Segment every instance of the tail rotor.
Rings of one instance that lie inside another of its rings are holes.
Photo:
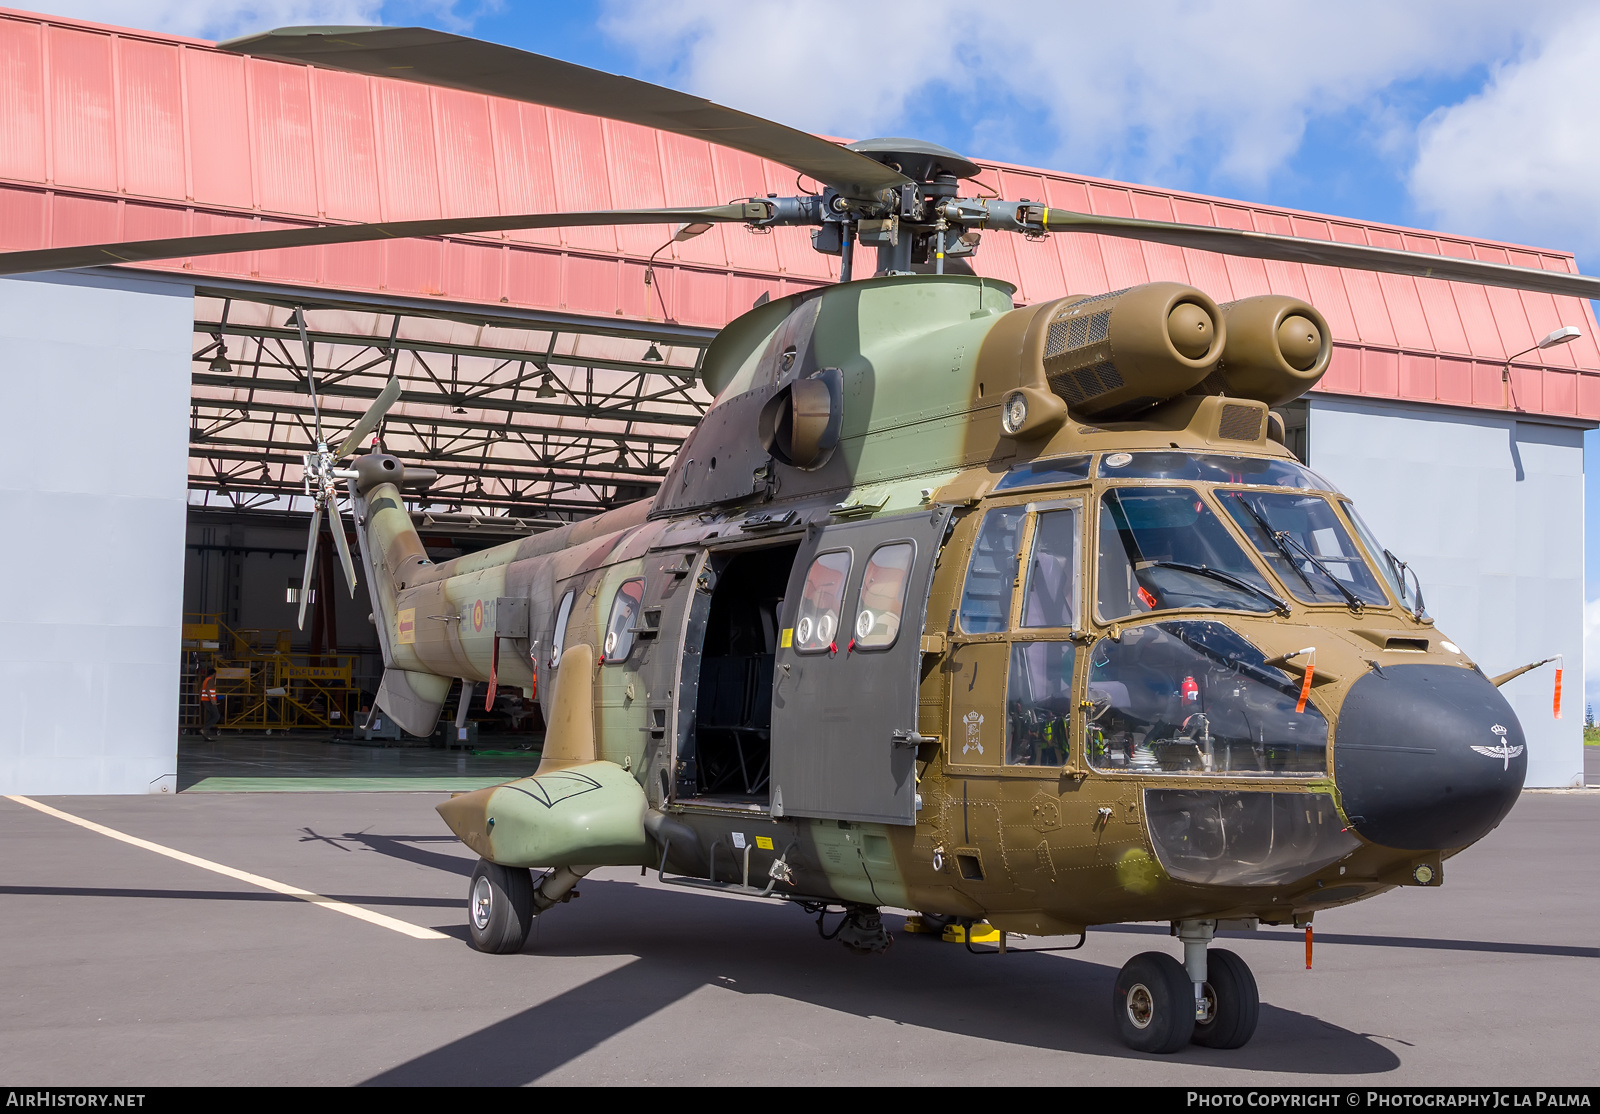
[[[380,394],[333,451],[323,437],[315,382],[312,344],[307,334],[303,310],[297,308],[292,318],[300,333],[305,353],[306,380],[312,401],[315,420],[316,450],[303,455],[305,492],[313,498],[314,507],[309,531],[299,604],[298,629],[304,629],[304,620],[314,573],[314,564],[323,515],[326,511],[347,588],[353,598],[356,586],[355,569],[346,534],[344,515],[339,503],[339,481],[354,478],[354,471],[339,467],[339,462],[353,453],[378,426],[401,393],[400,378],[394,373]]]

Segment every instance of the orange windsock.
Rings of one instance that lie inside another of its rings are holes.
[[[1553,718],[1558,720],[1562,718],[1561,704],[1562,700],[1562,682],[1564,662],[1562,656],[1557,655],[1557,667],[1555,671],[1553,706]]]

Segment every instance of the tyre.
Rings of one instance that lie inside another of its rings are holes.
[[[1211,1004],[1211,1020],[1204,1022],[1196,1022],[1192,1039],[1198,1045],[1222,1049],[1238,1048],[1247,1043],[1255,1031],[1259,1017],[1259,993],[1252,972],[1241,958],[1231,951],[1213,948],[1207,953],[1208,977],[1204,991]]]
[[[1112,1003],[1115,1024],[1123,1042],[1135,1051],[1169,1055],[1190,1043],[1195,1028],[1193,987],[1182,964],[1167,954],[1147,951],[1130,959],[1117,975]]]
[[[509,954],[519,952],[526,942],[533,918],[533,883],[528,868],[511,868],[480,859],[472,875],[469,887],[468,925],[471,942],[478,951],[494,954]]]

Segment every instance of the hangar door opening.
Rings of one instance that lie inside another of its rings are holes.
[[[531,315],[486,320],[482,309],[466,314],[329,301],[326,294],[268,300],[202,288],[196,300],[180,692],[179,789],[287,788],[296,779],[429,779],[451,789],[490,784],[531,773],[538,765],[545,724],[530,691],[500,688],[491,707],[480,684],[464,709],[457,680],[432,736],[410,737],[373,705],[384,669],[353,522],[323,518],[306,599],[301,601],[312,501],[303,484],[303,455],[321,438],[336,445],[394,376],[402,393],[367,445],[438,473],[439,480],[407,501],[430,558],[436,563],[539,533],[651,496],[677,448],[710,401],[694,373],[710,331],[573,318],[545,322]],[[347,589],[331,531],[342,528],[359,567],[354,595]],[[302,344],[296,312],[303,312],[308,337]]]

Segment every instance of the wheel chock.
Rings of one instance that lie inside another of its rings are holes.
[[[951,924],[944,929],[942,939],[947,942],[956,943],[991,944],[998,945],[1000,941],[1000,932],[986,921],[979,921],[972,924],[969,929],[965,926],[958,924]]]

